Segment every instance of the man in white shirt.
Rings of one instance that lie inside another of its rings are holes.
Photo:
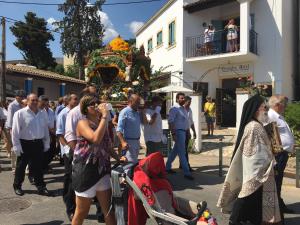
[[[49,170],[49,165],[54,157],[56,153],[56,143],[55,124],[55,114],[51,108],[49,108],[49,98],[46,96],[45,95],[41,95],[39,98],[38,107],[39,109],[44,111],[47,113],[48,117],[48,124],[50,139],[50,147],[49,151],[45,152],[43,161],[43,171],[46,172]]]
[[[190,142],[191,136],[190,129],[192,129],[193,133],[193,138],[196,139],[196,131],[194,125],[193,116],[192,111],[190,107],[191,103],[192,100],[190,96],[185,96],[185,101],[184,106],[187,112],[188,118],[188,128],[186,132],[185,151],[186,149],[185,155],[188,163],[189,169],[192,173],[193,170],[190,165],[189,163],[188,150],[189,140]],[[180,167],[181,169],[181,164]]]
[[[78,105],[78,100],[77,95],[73,94],[67,96],[68,104],[59,114],[57,118],[56,125],[56,134],[59,140],[61,152],[61,156],[62,156],[64,161],[65,171],[63,189],[63,199],[66,206],[66,212],[71,221],[71,219],[75,211],[76,206],[75,201],[75,193],[71,185],[72,165],[73,155],[71,150],[70,152],[70,147],[69,147],[65,138],[64,137],[65,132],[66,118],[71,109],[72,109]]]
[[[49,195],[49,191],[47,189],[43,178],[42,163],[43,153],[48,150],[50,146],[50,142],[48,124],[48,117],[45,111],[38,110],[38,99],[36,94],[30,94],[28,97],[28,106],[16,112],[13,118],[12,135],[13,150],[17,156],[17,160],[15,176],[13,187],[16,194],[22,196],[24,193],[21,187],[24,180],[25,174],[25,170],[28,163],[31,162],[31,166],[36,186],[38,190],[38,194],[43,195]]]
[[[15,112],[16,112],[22,108],[22,101],[26,96],[25,97],[25,92],[22,90],[17,90],[15,93],[15,100],[10,103],[8,107],[7,114],[7,119],[5,125],[5,132],[7,133],[8,137],[8,142],[12,145],[11,135],[11,131],[13,123],[13,119]],[[13,174],[15,172],[16,164],[16,156],[12,150],[11,158],[11,162],[12,170]]]
[[[284,151],[275,156],[277,163],[275,167],[276,171],[275,179],[277,187],[279,198],[280,207],[284,213],[292,213],[293,211],[286,206],[281,196],[281,189],[284,173],[285,168],[288,160],[288,154],[294,152],[294,146],[295,142],[294,137],[288,125],[283,116],[287,103],[287,97],[280,95],[271,96],[268,103],[270,108],[268,112],[269,122],[276,122],[278,127],[279,132],[283,148]]]
[[[162,126],[162,120],[160,112],[161,110],[162,101],[160,97],[158,96],[154,96],[156,97],[153,97],[151,102],[151,106],[145,110],[143,114],[144,136],[147,148],[146,155],[147,156],[152,153],[156,152],[160,152],[162,148],[163,133]]]

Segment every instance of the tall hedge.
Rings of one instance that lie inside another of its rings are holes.
[[[300,144],[300,102],[296,103],[294,103],[288,104],[288,105],[285,112],[285,118],[290,127],[293,131],[294,135],[296,139],[296,142],[299,146]]]

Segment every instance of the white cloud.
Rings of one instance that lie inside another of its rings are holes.
[[[57,28],[57,25],[52,24],[55,22],[58,22],[52,17],[51,17],[47,20],[48,26],[49,26],[51,30],[53,30]]]
[[[106,13],[102,11],[98,11],[98,14],[101,18],[101,22],[103,25],[105,30],[103,40],[105,42],[109,41],[114,38],[118,36],[119,35],[117,31],[115,29],[113,24],[109,18],[109,17]]]
[[[137,34],[136,33],[144,24],[144,22],[137,21],[133,21],[129,24],[128,25],[128,26],[130,30],[133,34]]]

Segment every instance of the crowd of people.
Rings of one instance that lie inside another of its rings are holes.
[[[22,188],[26,173],[31,184],[37,187],[38,194],[51,196],[44,181],[44,174],[52,170],[50,164],[55,157],[59,157],[65,168],[63,187],[63,198],[66,208],[66,212],[73,225],[82,224],[88,213],[93,200],[99,203],[98,208],[102,210],[102,216],[106,224],[116,224],[116,219],[111,208],[111,196],[112,192],[110,179],[111,165],[111,157],[118,162],[127,161],[137,165],[139,159],[141,131],[143,129],[146,146],[146,156],[161,151],[166,139],[163,133],[161,111],[162,99],[157,95],[144,105],[141,105],[141,96],[132,93],[128,98],[128,105],[118,113],[113,108],[106,98],[100,100],[95,86],[89,85],[79,95],[72,93],[60,98],[57,105],[51,103],[46,95],[38,96],[32,92],[26,97],[24,91],[16,91],[15,100],[10,103],[7,108],[3,104],[0,109],[1,133],[4,138],[8,156],[11,160],[14,175],[13,188],[16,195],[22,196],[24,192]],[[284,219],[283,214],[292,211],[285,205],[281,195],[281,189],[284,171],[288,158],[288,154],[294,150],[294,138],[288,125],[284,119],[283,114],[287,104],[287,98],[279,95],[272,96],[267,104],[261,96],[257,95],[248,99],[244,105],[241,121],[231,162],[218,203],[223,212],[231,213],[230,224],[238,225],[248,221],[255,225],[265,224],[283,224]],[[185,179],[193,180],[193,170],[189,163],[188,150],[188,144],[191,138],[196,139],[197,135],[191,110],[192,98],[182,93],[176,93],[176,103],[170,109],[168,119],[169,128],[174,144],[168,155],[166,163],[166,172],[170,174],[177,173],[172,168],[172,163],[178,155]],[[281,152],[274,155],[270,138],[265,130],[263,125],[271,121],[277,124],[283,148]],[[208,95],[204,109],[208,130],[208,135],[213,135],[213,125],[215,121],[215,105]]]
[[[14,177],[13,187],[15,194],[21,196],[25,194],[22,188],[26,173],[31,184],[36,186],[38,194],[48,196],[52,194],[47,188],[44,179],[44,174],[52,170],[50,164],[56,157],[64,164],[65,170],[63,186],[63,198],[66,208],[66,212],[73,225],[82,224],[88,213],[93,199],[99,203],[106,224],[116,224],[114,214],[109,210],[111,203],[110,163],[112,157],[117,161],[126,161],[136,164],[139,158],[141,130],[142,128],[147,148],[146,155],[161,151],[163,145],[166,141],[166,137],[163,133],[161,113],[162,99],[158,96],[154,96],[145,106],[141,106],[141,97],[137,94],[131,94],[128,98],[128,105],[118,113],[114,111],[107,99],[99,99],[95,85],[90,85],[83,90],[79,96],[73,92],[59,99],[57,105],[53,104],[46,95],[38,96],[33,93],[26,96],[24,91],[16,91],[15,100],[9,104],[7,110],[5,106],[1,107],[1,125],[7,151],[7,155],[11,160]],[[191,98],[179,92],[176,97],[177,103],[170,111],[169,122],[175,145],[169,156],[167,164],[167,172],[172,173],[171,165],[176,156],[179,156],[186,179],[193,179],[191,173],[192,169],[188,163],[187,142],[191,138],[190,129],[192,129],[194,138],[196,138],[196,133],[193,122],[192,113],[190,108]],[[118,151],[113,150],[116,145]]]

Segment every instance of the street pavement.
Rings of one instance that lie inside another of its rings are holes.
[[[48,189],[52,191],[55,196],[51,197],[39,196],[34,186],[31,185],[26,176],[23,188],[26,194],[21,197],[15,195],[12,188],[13,176],[10,170],[10,164],[3,151],[0,154],[0,160],[3,170],[0,174],[0,225],[55,225],[70,224],[65,213],[65,208],[61,197],[63,174],[63,167],[57,162],[52,163],[53,173],[45,175],[45,179]],[[223,215],[216,206],[217,200],[225,177],[218,177],[219,168],[218,164],[219,160],[217,156],[206,154],[205,151],[199,154],[190,154],[190,160],[191,166],[195,169],[194,174],[195,180],[191,181],[184,179],[182,171],[178,167],[178,159],[176,159],[173,165],[177,173],[168,177],[176,193],[185,198],[198,202],[205,200],[208,204],[209,209],[218,220],[219,225],[228,225],[228,215]],[[296,211],[297,214],[290,215],[286,215],[286,225],[300,225],[300,189],[295,188],[295,180],[287,178],[285,178],[283,188],[283,197],[288,206]],[[91,206],[90,214],[83,224],[90,225],[94,225],[99,224],[96,219],[95,212],[95,206]],[[226,173],[230,159],[229,157],[224,157],[223,173]],[[155,224],[149,220],[147,225]],[[143,152],[140,156],[143,157]]]

